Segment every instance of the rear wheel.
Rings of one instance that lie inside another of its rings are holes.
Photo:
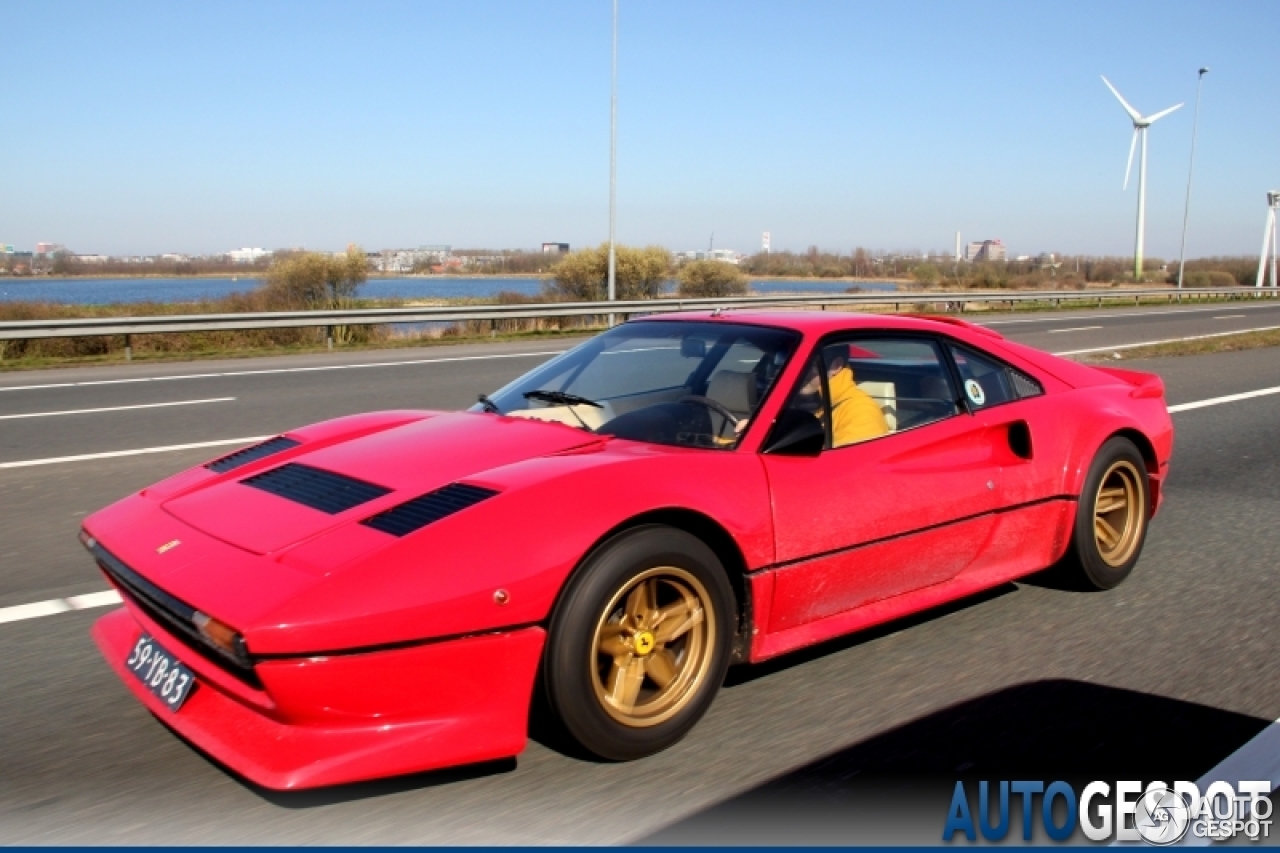
[[[603,547],[572,579],[553,617],[544,664],[546,698],[568,734],[590,753],[612,760],[629,760],[658,752],[682,738],[706,711],[723,681],[729,658],[735,609],[732,589],[714,552],[696,537],[674,528],[651,526],[628,531]]]
[[[1139,558],[1144,543],[1149,515],[1148,481],[1144,460],[1132,442],[1122,437],[1114,437],[1104,444],[1093,461],[1079,500],[1069,557],[1081,580],[1095,589],[1112,589],[1128,576]]]

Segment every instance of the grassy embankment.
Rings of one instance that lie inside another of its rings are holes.
[[[1280,346],[1280,328],[1263,331],[1238,333],[1234,332],[1221,333],[1199,338],[1116,350],[1111,353],[1097,353],[1081,357],[1082,361],[1098,363],[1117,360],[1117,356],[1124,360],[1199,355],[1246,350],[1267,347]]]

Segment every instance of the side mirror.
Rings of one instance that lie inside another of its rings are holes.
[[[796,409],[785,409],[781,413],[775,423],[762,452],[775,455],[800,456],[818,456],[824,448],[826,437],[825,430],[818,418],[811,413]]]
[[[701,359],[705,357],[706,353],[706,343],[703,339],[685,337],[681,340],[681,356],[685,358],[696,358]]]

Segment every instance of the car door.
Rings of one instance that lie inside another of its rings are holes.
[[[997,453],[998,465],[993,478],[993,501],[997,516],[991,539],[980,560],[969,567],[970,572],[985,572],[1012,577],[1044,567],[1057,557],[1070,522],[1073,505],[1060,494],[1063,461],[1068,449],[1060,444],[1070,431],[1060,429],[1061,408],[1054,405],[1035,378],[993,356],[955,342],[948,342],[947,348],[961,382],[967,406],[994,436],[1005,436],[1003,452]]]
[[[982,549],[993,525],[995,463],[988,426],[961,403],[953,372],[938,340],[927,336],[873,334],[823,342],[785,406],[816,411],[827,428],[827,447],[815,457],[763,453],[773,504],[777,566],[768,631],[783,630],[950,579],[965,569]],[[858,435],[848,445],[835,434],[840,425],[841,393],[849,384],[839,370],[848,368],[859,391],[877,401],[886,421],[879,435]]]

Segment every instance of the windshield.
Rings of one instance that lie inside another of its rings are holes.
[[[795,348],[800,335],[784,330],[717,322],[636,321],[623,324],[567,352],[500,389],[472,410],[562,423],[601,434],[661,444],[727,449],[735,446]]]

